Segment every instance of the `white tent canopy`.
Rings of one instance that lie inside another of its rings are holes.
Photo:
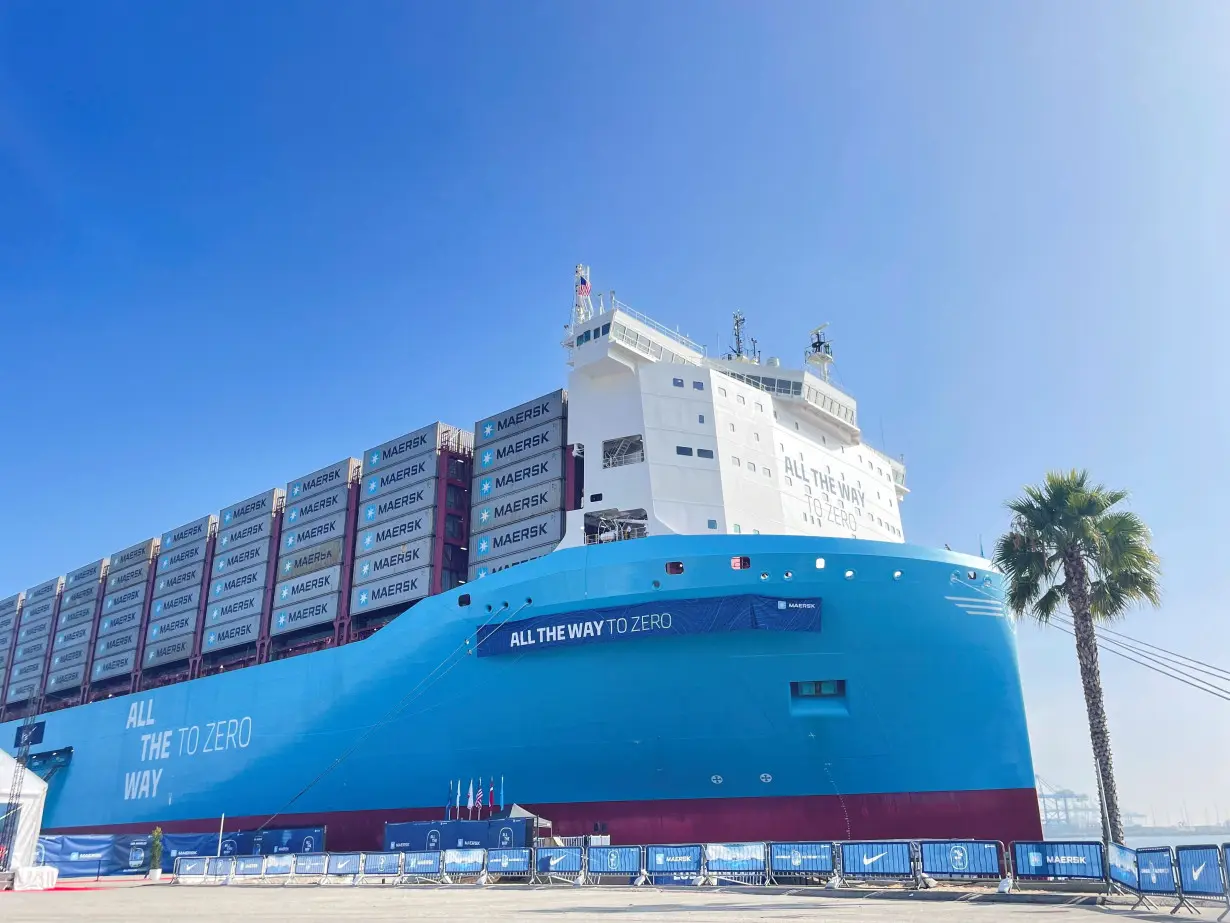
[[[24,772],[17,805],[8,802],[17,763],[10,754],[0,750],[0,828],[3,828],[3,816],[14,809],[18,811],[18,826],[11,859],[8,866],[10,870],[26,867],[34,864],[39,833],[41,828],[47,788],[46,781],[28,769]]]

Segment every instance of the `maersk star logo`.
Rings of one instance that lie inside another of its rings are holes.
[[[374,534],[369,532],[364,535],[363,543],[365,548],[370,548],[374,541]]]
[[[480,510],[479,517],[480,524],[485,524],[489,522],[492,517],[492,511],[490,507],[485,507]]]
[[[485,468],[490,466],[493,462],[494,458],[494,454],[492,450],[488,449],[483,452],[481,456],[481,466]]]
[[[364,514],[367,521],[370,522],[374,520],[376,516],[376,506],[373,504],[365,508]]]
[[[292,509],[288,515],[288,520],[292,523],[296,521],[299,515],[299,511],[297,507],[296,509]]]
[[[151,638],[156,638],[159,633],[159,626],[154,626],[151,632]]]
[[[485,567],[479,567],[476,572],[476,578],[482,578],[488,575],[488,569]]]
[[[207,643],[208,645],[212,645],[216,643],[216,633],[212,633],[208,636]]]
[[[109,620],[104,620],[103,626],[104,630],[108,628],[110,624]]]
[[[299,496],[302,490],[302,483],[297,483],[292,486],[291,494],[293,498]]]
[[[371,454],[369,464],[375,465],[379,460],[380,456],[379,451],[373,451]]]
[[[296,537],[292,534],[287,537],[287,547],[289,548],[294,546]]]
[[[228,524],[232,521],[233,517],[233,511],[228,511],[224,514],[223,519],[224,523]]]
[[[488,553],[490,549],[489,538],[483,537],[477,544],[477,552],[480,556]]]
[[[368,483],[367,487],[369,494],[374,494],[378,488],[379,484],[379,478],[373,477]]]
[[[283,587],[280,594],[282,599],[284,600],[288,598],[290,594],[290,587]]]
[[[494,424],[491,420],[483,424],[482,431],[484,438],[490,438],[494,433]]]
[[[480,483],[480,494],[486,496],[490,494],[493,488],[493,480],[490,478],[484,478]]]
[[[285,614],[281,614],[278,618],[278,623],[279,627],[283,627],[286,623],[286,618]]]
[[[370,562],[364,562],[360,568],[361,576],[366,577],[370,573],[371,567]]]
[[[158,589],[160,590],[164,589],[166,584],[166,580],[164,579],[159,581]]]
[[[229,535],[224,535],[220,541],[220,545],[225,548],[229,542]]]
[[[283,565],[284,574],[285,573],[289,574],[292,569],[292,561],[288,560]]]
[[[163,608],[163,603],[160,601],[155,604],[155,614],[160,614]]]
[[[369,594],[367,590],[364,590],[359,593],[358,602],[361,607],[367,605],[369,601]]]

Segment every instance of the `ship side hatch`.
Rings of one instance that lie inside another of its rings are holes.
[[[27,761],[27,768],[49,783],[56,773],[70,764],[74,750],[71,746],[53,750],[30,754]]]

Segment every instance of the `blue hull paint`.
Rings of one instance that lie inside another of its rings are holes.
[[[72,746],[72,763],[52,779],[44,827],[63,829],[238,816],[443,808],[450,780],[503,775],[508,800],[533,805],[1033,789],[1033,772],[1011,619],[984,613],[1000,582],[973,557],[897,544],[781,536],[667,536],[562,551],[423,601],[370,638],[350,645],[48,714],[43,750]],[[472,653],[477,625],[511,618],[650,601],[750,593],[824,600],[819,633],[747,632],[629,640],[479,658]],[[845,679],[846,702],[792,700],[791,681]],[[732,555],[750,555],[751,569],[731,569]],[[666,561],[683,561],[684,574],[668,575]],[[0,730],[7,747],[17,723]]]

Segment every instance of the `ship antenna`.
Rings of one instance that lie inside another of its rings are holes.
[[[741,359],[745,357],[745,353],[743,339],[743,334],[745,323],[745,317],[741,311],[736,311],[733,315],[733,338],[734,342],[732,358]]]
[[[805,362],[818,370],[822,380],[828,382],[830,378],[830,366],[834,360],[831,340],[825,336],[824,331],[829,326],[827,322],[810,331],[810,341],[805,354]]]

